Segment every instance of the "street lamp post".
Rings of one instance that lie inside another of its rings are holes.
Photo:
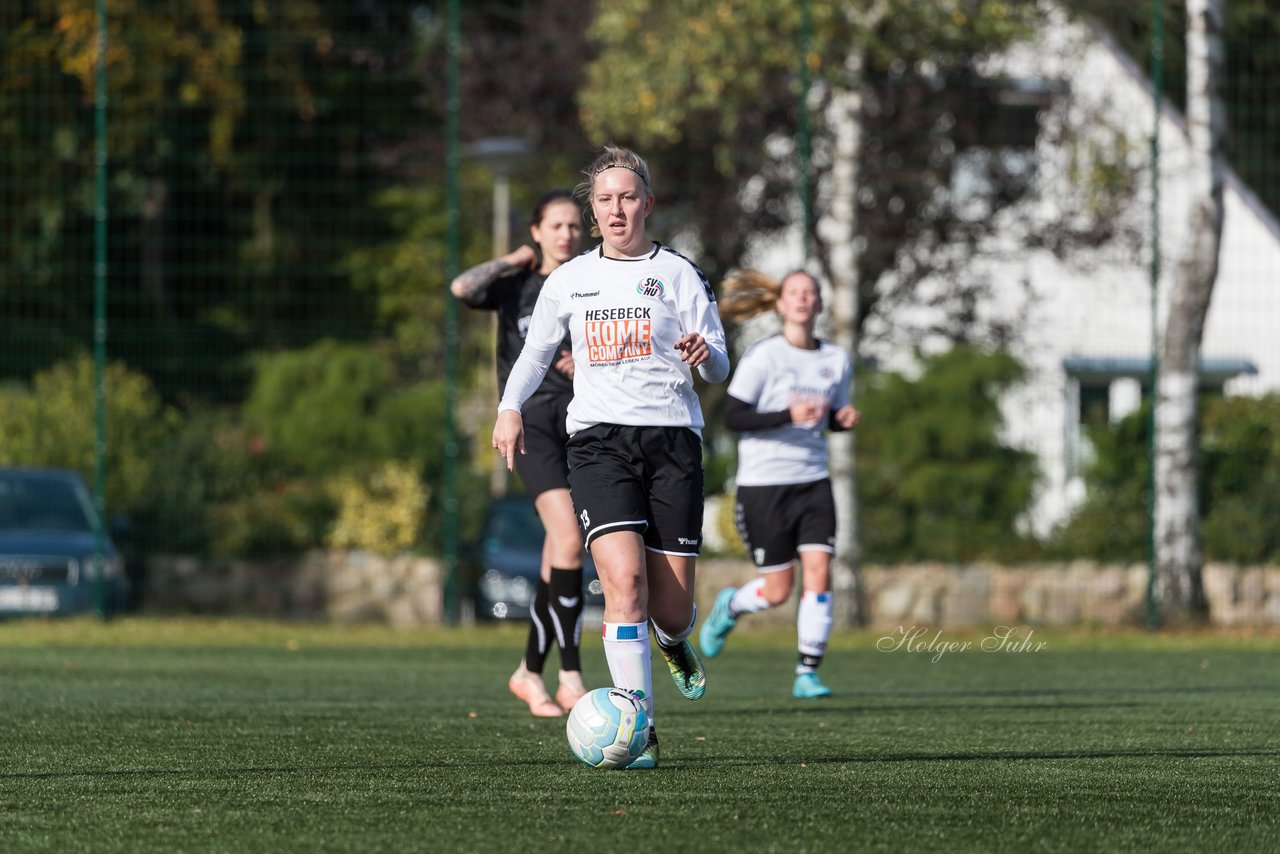
[[[516,137],[488,137],[469,144],[467,151],[468,156],[485,164],[493,174],[493,192],[492,257],[500,257],[510,250],[510,181],[512,172],[522,159],[532,152],[532,147],[523,139]]]
[[[497,258],[509,253],[511,240],[510,217],[511,211],[510,196],[511,174],[522,159],[532,152],[532,147],[523,139],[516,137],[488,137],[472,143],[467,148],[467,156],[485,164],[493,174],[492,257]],[[492,497],[500,497],[507,492],[507,470],[500,458],[494,458],[490,474],[490,492]]]

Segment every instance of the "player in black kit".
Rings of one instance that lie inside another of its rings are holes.
[[[566,408],[572,397],[574,365],[570,342],[566,339],[545,379],[523,408],[527,453],[518,458],[516,467],[546,529],[540,578],[531,605],[531,623],[524,659],[509,681],[509,689],[538,717],[555,717],[567,712],[584,692],[579,651],[582,610],[582,540],[568,487],[566,451]],[[583,232],[581,209],[569,190],[551,190],[536,201],[529,227],[538,251],[526,243],[507,255],[466,270],[451,283],[452,294],[471,307],[498,312],[497,364],[500,395],[521,349],[536,300],[548,275],[577,253]],[[559,646],[561,668],[554,702],[541,676],[552,641]]]

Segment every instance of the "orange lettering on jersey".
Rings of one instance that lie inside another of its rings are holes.
[[[594,365],[616,364],[628,360],[651,356],[651,320],[642,319],[608,320],[586,321],[585,326],[585,336],[587,344],[589,362]]]

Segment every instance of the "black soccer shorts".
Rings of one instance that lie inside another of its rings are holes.
[[[522,411],[526,454],[515,454],[515,466],[528,495],[533,498],[548,490],[568,488],[568,463],[566,447],[569,438],[566,427],[567,407],[572,398],[571,393],[552,396],[540,396],[527,404]]]
[[[614,531],[640,531],[647,549],[676,555],[695,556],[700,553],[703,517],[703,477],[701,437],[687,427],[640,427],[600,423],[577,433],[568,441],[569,479],[574,506],[588,548],[595,537]]]
[[[754,564],[764,573],[788,568],[799,551],[817,550],[835,553],[836,516],[831,481],[825,478],[820,480],[802,484],[741,486],[737,489],[735,519],[741,537]]]

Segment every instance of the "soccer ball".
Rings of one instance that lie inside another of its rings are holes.
[[[591,690],[581,697],[574,706],[567,719],[566,732],[568,743],[575,756],[583,763],[591,767],[605,769],[623,769],[644,751],[647,745],[649,722],[643,701],[637,695],[625,690],[609,687]]]

